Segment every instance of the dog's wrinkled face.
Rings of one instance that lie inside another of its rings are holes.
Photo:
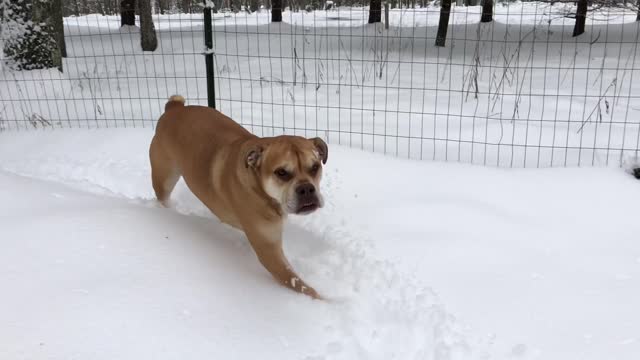
[[[324,205],[322,196],[320,192],[320,183],[322,175],[322,165],[327,162],[328,149],[326,143],[319,138],[310,139],[294,136],[280,136],[270,139],[256,149],[249,151],[246,159],[248,167],[253,167],[258,175],[263,189],[271,197],[278,202],[285,213],[302,215],[311,213]]]

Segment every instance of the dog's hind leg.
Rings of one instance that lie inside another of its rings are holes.
[[[155,139],[151,142],[149,154],[150,158],[152,183],[157,199],[163,206],[167,206],[167,202],[175,186],[181,175],[180,171],[173,160],[169,157],[161,146],[156,142]]]

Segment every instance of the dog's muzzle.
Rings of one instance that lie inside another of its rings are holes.
[[[297,205],[294,213],[302,215],[310,213],[316,210],[320,207],[320,200],[317,193],[316,189],[314,185],[310,183],[302,183],[297,186],[295,190],[297,201]]]

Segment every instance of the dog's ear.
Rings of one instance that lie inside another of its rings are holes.
[[[246,168],[258,168],[260,164],[260,160],[261,160],[264,149],[262,146],[258,145],[252,145],[247,151],[245,157],[245,164]]]
[[[322,164],[326,164],[328,157],[328,147],[324,140],[318,137],[312,139],[311,140],[314,144],[322,160]]]

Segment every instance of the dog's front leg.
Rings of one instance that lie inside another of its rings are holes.
[[[263,266],[281,283],[295,291],[312,297],[316,299],[321,299],[318,293],[313,288],[308,285],[293,271],[284,254],[280,243],[262,247],[256,250],[256,253]]]
[[[320,295],[311,287],[304,282],[293,270],[285,256],[282,246],[282,224],[274,226],[271,223],[269,226],[256,229],[252,229],[252,231],[246,231],[249,240],[260,262],[272,275],[277,281],[295,291],[309,296],[315,299],[322,299]]]

